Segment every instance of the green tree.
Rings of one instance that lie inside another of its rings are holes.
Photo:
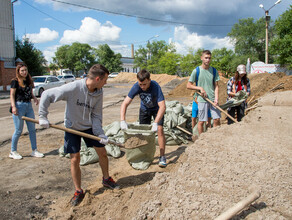
[[[74,72],[81,70],[88,69],[94,64],[95,60],[95,58],[93,53],[93,49],[90,45],[74,42],[71,46],[69,45],[65,45],[58,48],[53,59],[56,64],[61,68],[68,68]]]
[[[162,72],[159,66],[159,61],[161,57],[165,55],[166,51],[167,52],[175,53],[175,50],[174,45],[170,44],[171,45],[167,45],[165,41],[161,40],[163,41],[154,41],[150,43],[150,42],[147,43],[146,48],[140,47],[135,53],[135,59],[134,61],[135,67],[140,67],[140,69],[146,68],[149,72],[157,74],[162,73]]]
[[[63,45],[65,46],[58,47],[56,52],[55,53],[55,57],[53,57],[54,64],[55,62],[60,69],[69,68],[69,64],[67,56],[70,46],[71,45]]]
[[[256,54],[258,60],[265,61],[265,18],[261,18],[255,22],[253,18],[248,18],[246,19],[240,19],[238,23],[234,24],[231,31],[228,34],[234,44],[235,48],[235,53],[240,56],[245,55],[251,56]],[[274,26],[270,25],[269,38],[272,38],[273,31],[273,27]]]
[[[49,66],[49,70],[52,71],[53,71],[54,75],[56,74],[56,70],[58,70],[58,65],[54,63],[50,63]]]
[[[41,75],[45,73],[46,71],[46,66],[45,68],[46,61],[41,51],[35,48],[33,44],[33,43],[30,42],[28,38],[27,38],[22,41],[19,39],[16,40],[16,57],[21,59],[28,67],[29,72],[32,76]]]
[[[180,60],[180,55],[172,52],[166,52],[159,60],[158,64],[159,64],[160,73],[165,73],[171,75],[175,75],[177,74]]]
[[[192,48],[190,48],[187,55],[183,56],[182,56],[180,64],[180,69],[183,75],[187,75],[187,76],[191,75],[192,71],[196,68],[194,67],[201,65],[201,59],[200,59],[203,49],[199,49],[194,53]]]
[[[276,55],[276,62],[277,62],[282,65],[287,64],[289,69],[292,69],[292,46],[291,48],[292,42],[292,5],[289,6],[291,7],[287,10],[276,20],[275,25],[275,32],[276,36],[275,37],[271,42],[271,52]]]
[[[184,56],[181,58],[180,67],[181,71],[183,75],[190,75],[195,67],[196,66],[195,63],[195,58],[193,54],[192,53],[188,53],[188,54]]]
[[[109,44],[102,44],[104,45],[99,45],[97,49],[95,49],[95,54],[98,60],[98,63],[103,65],[111,72],[119,72],[123,69],[121,59],[122,57],[120,53],[115,54],[113,50],[107,45]]]
[[[224,73],[227,78],[233,71],[232,61],[234,57],[234,52],[231,50],[227,50],[227,48],[223,48],[219,49],[214,49],[212,52],[212,66]]]

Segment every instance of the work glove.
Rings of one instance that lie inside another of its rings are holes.
[[[50,127],[49,123],[50,124],[47,118],[43,117],[40,117],[39,120],[39,125],[44,128],[49,128]]]
[[[102,144],[107,145],[108,143],[108,137],[104,134],[102,134],[97,137],[101,138],[99,142]]]
[[[158,124],[154,122],[152,125],[151,131],[156,132],[157,132],[158,126]]]
[[[127,126],[126,120],[125,122],[124,120],[120,122],[120,126],[122,130],[127,130],[128,128],[128,124]]]

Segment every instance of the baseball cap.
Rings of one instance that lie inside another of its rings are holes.
[[[241,64],[242,65],[238,65],[237,70],[239,73],[240,74],[246,74],[246,69],[245,65]]]

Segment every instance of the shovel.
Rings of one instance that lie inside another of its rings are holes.
[[[109,140],[108,141],[109,144],[112,144],[122,148],[131,149],[137,148],[144,145],[148,144],[148,142],[138,137],[130,137],[125,143],[125,145]],[[99,141],[102,139],[96,136],[79,131],[73,129],[67,128],[60,126],[52,124],[48,124],[50,125],[50,127],[60,130],[70,133],[78,135],[83,137],[88,138]],[[22,117],[23,121],[24,120],[38,124],[39,124],[39,122],[38,120],[23,116]]]
[[[214,104],[211,100],[206,97],[205,97],[198,91],[196,91],[201,97],[211,104],[216,108],[220,110],[222,112],[228,117],[236,123],[238,122],[234,119],[234,118],[221,108],[217,105]]]

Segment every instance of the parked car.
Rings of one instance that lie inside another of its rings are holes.
[[[35,88],[33,88],[33,94],[36,96],[41,97],[41,95],[45,90],[56,87],[60,86],[65,84],[65,82],[60,80],[56,77],[54,76],[35,76],[31,78],[33,79]]]
[[[108,77],[110,78],[114,78],[118,76],[119,73],[117,72],[114,72],[110,73]]]
[[[74,79],[76,79],[74,75],[68,75],[70,74],[66,75],[61,75],[57,76],[59,80],[61,80],[65,82],[66,83],[72,82],[76,80]]]

